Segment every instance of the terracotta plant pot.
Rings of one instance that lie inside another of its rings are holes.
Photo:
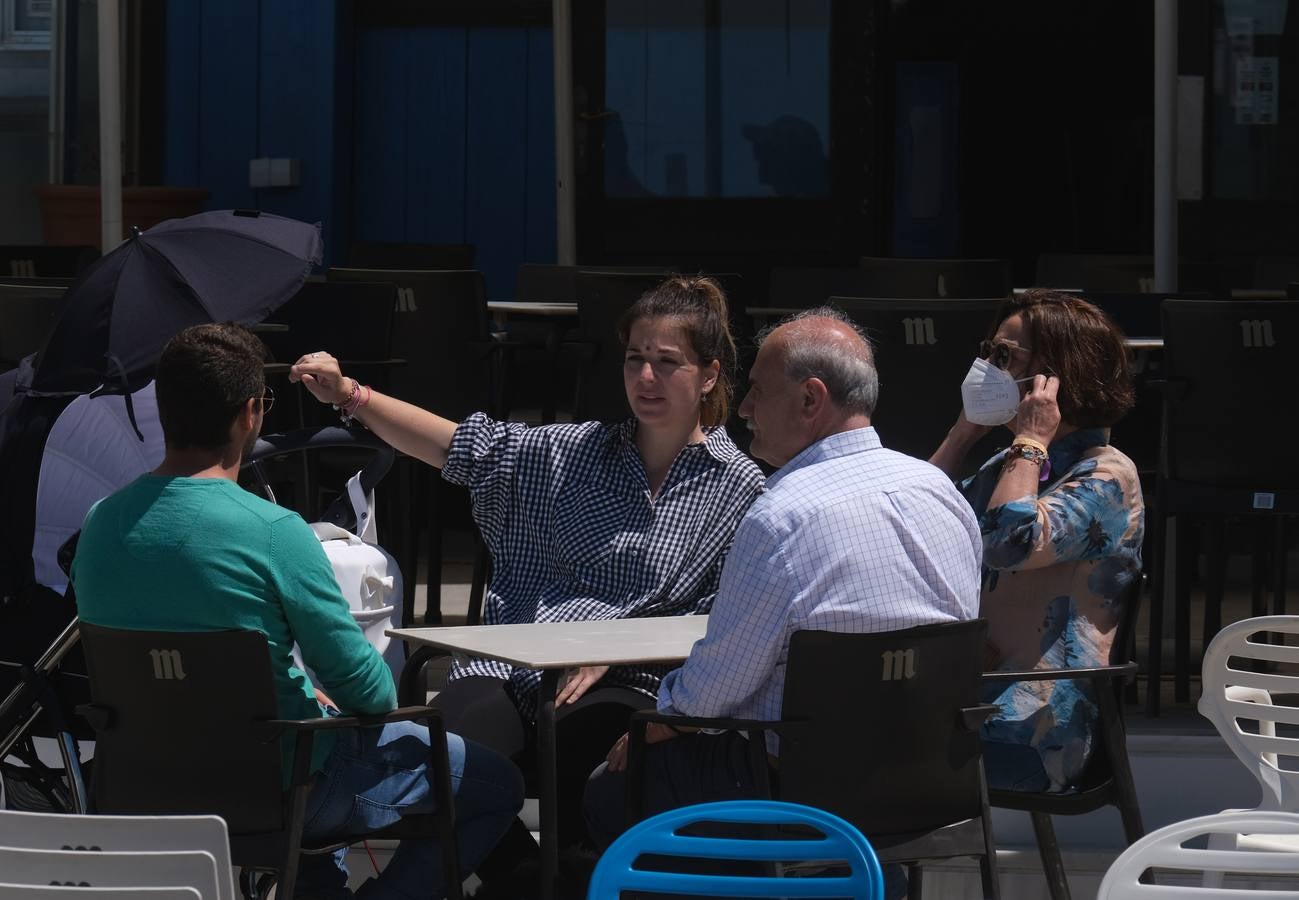
[[[54,245],[86,245],[100,247],[100,190],[98,186],[46,184],[37,188],[41,211],[44,243]],[[122,195],[124,235],[133,225],[143,230],[167,219],[187,216],[200,212],[209,192],[204,188],[160,186],[123,187]]]

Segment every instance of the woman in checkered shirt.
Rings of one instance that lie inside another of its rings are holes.
[[[341,407],[397,449],[442,469],[444,479],[470,489],[474,518],[492,555],[492,576],[484,603],[485,624],[687,615],[709,611],[726,552],[741,517],[762,489],[763,474],[726,434],[736,353],[725,295],[714,278],[674,276],[640,298],[619,324],[619,336],[625,347],[624,386],[633,417],[616,426],[593,422],[530,427],[476,413],[459,424],[359,385],[339,371],[337,360],[325,353],[309,354],[292,367],[291,379],[301,380],[318,399]],[[621,733],[633,708],[652,705],[662,667],[615,668],[591,667],[569,673],[557,698],[561,798],[576,798],[570,809],[561,809],[561,837],[575,841],[583,836],[580,803],[585,778]],[[437,698],[449,730],[489,745],[530,767],[540,673],[483,659],[454,667],[449,686]]]

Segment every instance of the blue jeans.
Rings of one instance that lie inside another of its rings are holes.
[[[304,843],[321,843],[388,827],[405,815],[433,813],[435,804],[428,771],[429,735],[426,726],[401,721],[376,728],[348,729],[339,733],[337,743],[316,778],[308,798],[304,830]],[[461,875],[472,872],[505,832],[522,806],[524,791],[522,776],[516,766],[502,755],[449,733],[447,737]],[[357,895],[367,899],[444,897],[446,889],[440,849],[435,839],[402,840],[381,876],[364,883]],[[297,896],[349,898],[344,850],[332,855],[301,856]]]

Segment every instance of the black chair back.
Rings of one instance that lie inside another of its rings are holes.
[[[1036,264],[1034,284],[1043,287],[1101,292],[1138,293],[1150,287],[1153,279],[1153,258],[1148,255],[1068,253],[1044,253],[1039,255]]]
[[[516,289],[516,299],[561,302],[573,302],[576,298],[576,279],[577,267],[553,264],[523,264],[519,270]]]
[[[579,270],[575,276],[580,329],[583,337],[595,344],[596,350],[592,364],[582,374],[574,416],[575,421],[598,420],[611,423],[622,421],[630,415],[622,379],[624,349],[617,336],[617,327],[622,317],[643,294],[659,285],[665,277],[662,272],[602,272]]]
[[[475,249],[471,244],[434,244],[355,241],[350,245],[348,257],[349,267],[379,269],[446,269],[465,270],[474,268]]]
[[[12,245],[0,246],[0,281],[10,276],[33,278],[49,277],[74,278],[87,266],[99,257],[99,250],[90,246]]]
[[[1255,262],[1253,287],[1257,289],[1266,289],[1285,290],[1290,283],[1299,281],[1299,257],[1258,257]]]
[[[831,301],[864,329],[873,344],[880,381],[880,398],[872,421],[885,447],[927,460],[940,444],[961,409],[960,386],[1000,307],[1000,300],[910,300],[846,298],[836,297]],[[994,431],[971,452],[971,459],[981,462],[988,457],[997,441],[1004,445],[1006,436]]]
[[[768,305],[772,307],[806,309],[826,304],[831,297],[841,296],[860,297],[869,295],[870,273],[858,267],[774,267],[770,275]]]
[[[927,259],[880,257],[862,257],[860,267],[868,278],[863,296],[926,299],[941,298],[964,299],[1002,298],[1010,296],[1014,287],[1010,261],[991,259]]]
[[[0,284],[0,372],[15,367],[20,359],[43,348],[60,316],[64,303],[65,287]]]
[[[391,338],[391,355],[407,361],[391,375],[391,387],[398,397],[457,420],[489,405],[491,372],[487,351],[490,334],[483,274],[475,270],[357,269],[332,267],[326,275],[330,283],[387,282],[396,285],[396,301]]]
[[[397,286],[389,282],[346,283],[314,280],[306,282],[298,292],[268,319],[272,322],[288,325],[288,332],[264,334],[263,339],[277,361],[292,363],[303,354],[319,350],[327,350],[341,360],[381,360],[390,358],[394,317],[398,299]]]
[[[1164,417],[1163,475],[1176,481],[1265,490],[1299,487],[1299,474],[1292,465],[1287,416],[1278,413],[1277,398],[1287,396],[1292,385],[1299,384],[1299,301],[1232,302],[1169,300],[1163,303],[1164,367],[1167,383]]]
[[[1082,298],[1103,309],[1127,337],[1156,337],[1162,335],[1162,317],[1161,310],[1164,299],[1190,299],[1211,300],[1211,295],[1188,292],[1168,293],[1143,293],[1088,291],[1083,293]]]
[[[226,820],[231,833],[278,831],[285,825],[280,741],[268,737],[267,723],[279,717],[266,636],[254,631],[161,632],[112,629],[82,622],[80,626],[94,707],[99,718],[91,790],[95,811],[106,815],[217,814]]]
[[[782,733],[780,755],[780,799],[803,803],[833,812],[853,823],[874,842],[878,835],[926,831],[982,816],[984,808],[978,716],[968,717],[965,711],[978,708],[986,622],[974,621],[923,626],[889,633],[852,634],[800,630],[792,635],[783,699],[782,720],[797,723]]]

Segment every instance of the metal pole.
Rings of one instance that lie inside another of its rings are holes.
[[[48,181],[54,185],[63,181],[62,149],[64,129],[63,105],[64,101],[64,29],[63,0],[52,0],[51,6],[48,96],[48,125],[47,132],[48,154]]]
[[[122,208],[120,52],[120,27],[119,0],[98,0],[98,48],[100,156],[101,238],[101,253],[107,254],[122,242],[123,221]]]
[[[1153,253],[1156,292],[1176,292],[1178,283],[1178,230],[1176,182],[1177,91],[1178,73],[1178,0],[1155,0],[1154,43],[1154,236]]]
[[[552,0],[552,24],[555,124],[557,229],[557,262],[562,265],[576,265],[575,202],[575,164],[572,65],[572,0]]]

